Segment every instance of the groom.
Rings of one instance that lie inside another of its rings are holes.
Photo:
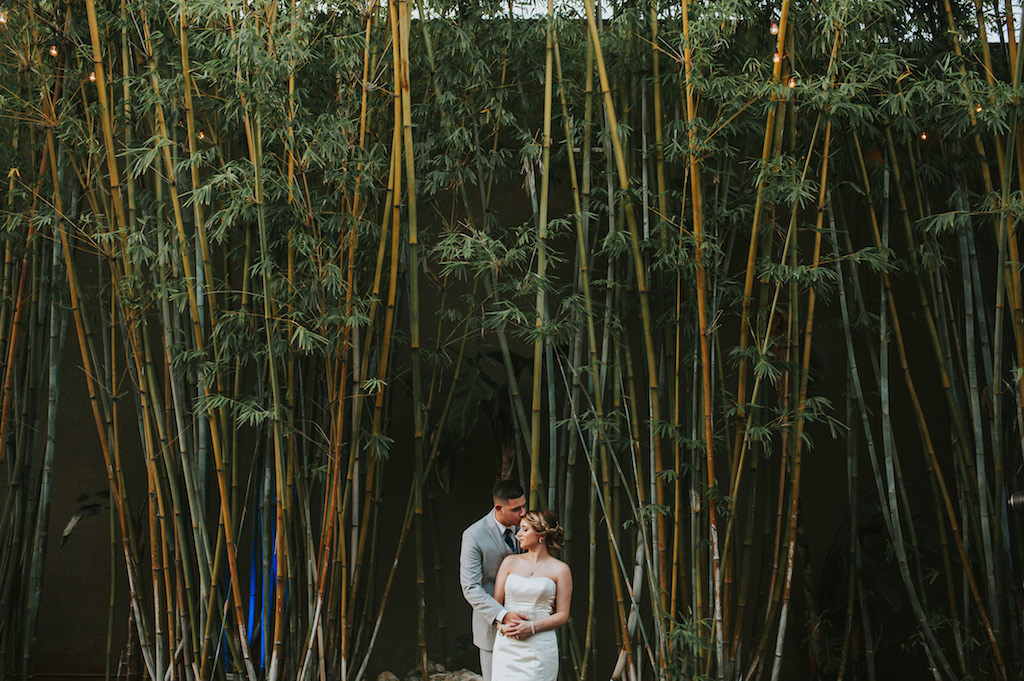
[[[510,613],[493,598],[495,578],[502,560],[508,555],[519,550],[515,536],[520,521],[526,513],[526,500],[524,491],[518,483],[504,480],[497,483],[492,491],[493,507],[485,516],[468,527],[463,533],[460,557],[460,582],[464,596],[473,608],[473,642],[480,650],[481,671],[484,681],[491,681],[491,657],[498,624],[524,618],[518,613]]]

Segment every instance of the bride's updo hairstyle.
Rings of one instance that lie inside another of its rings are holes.
[[[562,547],[565,540],[563,527],[559,524],[557,514],[549,509],[529,511],[522,521],[529,524],[549,549],[558,549]]]

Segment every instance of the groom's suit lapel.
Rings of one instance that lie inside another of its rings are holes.
[[[512,553],[505,542],[502,532],[499,529],[499,525],[489,513],[485,519],[485,523],[488,530],[488,534],[494,542],[499,553],[503,556]],[[517,549],[514,553],[519,553],[518,541],[514,539]]]
[[[498,524],[494,520],[490,514],[484,518],[487,533],[494,543],[497,550],[500,553],[507,551],[507,547],[498,528]]]

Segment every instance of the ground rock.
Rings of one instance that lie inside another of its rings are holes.
[[[478,673],[464,668],[456,671],[452,671],[446,670],[444,666],[438,663],[428,662],[428,675],[429,681],[482,681],[482,676]],[[409,671],[405,677],[405,681],[422,681],[421,671],[417,668]],[[377,681],[398,681],[393,678],[384,679],[379,677]]]
[[[447,681],[447,671],[443,664],[427,661],[427,668],[428,678],[432,681]],[[417,667],[408,671],[404,678],[405,681],[422,681],[421,669]]]

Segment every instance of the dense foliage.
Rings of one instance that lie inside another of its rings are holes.
[[[3,267],[0,295],[0,452],[6,485],[0,522],[0,663],[5,674],[31,676],[49,530],[55,441],[63,409],[91,410],[108,486],[140,672],[147,678],[365,678],[400,561],[415,564],[421,669],[448,645],[429,564],[440,564],[424,498],[453,493],[462,462],[491,446],[494,472],[528,482],[531,505],[557,508],[566,520],[579,596],[562,640],[563,678],[778,679],[792,662],[806,678],[874,678],[895,660],[934,679],[1019,679],[1023,662],[1020,528],[1004,502],[1021,483],[1024,311],[1018,238],[1024,171],[1019,105],[1022,58],[1010,2],[851,0],[559,3],[535,14],[512,1],[273,2],[46,2],[0,4],[0,148]],[[825,557],[807,553],[806,515],[841,514],[843,526]],[[88,382],[89,405],[60,401],[65,349]],[[388,517],[379,504],[388,476],[409,481],[405,517]],[[808,497],[824,465],[842,470],[843,486]],[[123,475],[126,458],[142,462],[146,487]],[[599,640],[614,640],[615,654],[594,654]]]

